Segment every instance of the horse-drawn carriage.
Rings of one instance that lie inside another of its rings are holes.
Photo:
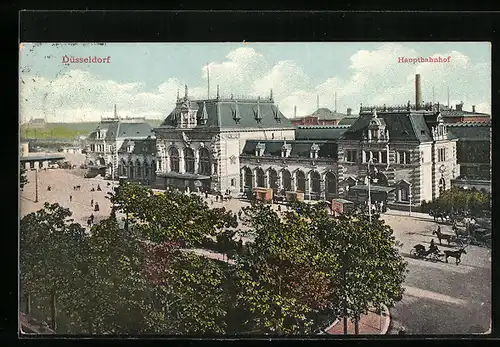
[[[426,250],[425,246],[421,245],[422,244],[418,244],[414,246],[410,252],[410,255],[416,258],[424,259],[426,260],[430,260],[433,262],[437,262],[440,258],[444,256],[444,254],[440,252],[438,248],[437,247],[432,245]]]

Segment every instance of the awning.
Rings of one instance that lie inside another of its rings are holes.
[[[379,192],[388,193],[395,190],[397,188],[393,187],[383,186],[370,185],[370,191],[375,192]],[[356,185],[350,187],[349,190],[360,191],[368,191],[368,185]]]
[[[188,173],[168,172],[166,173],[157,173],[158,178],[159,177],[174,178],[186,179],[191,180],[206,180],[212,178],[209,176],[196,174]]]

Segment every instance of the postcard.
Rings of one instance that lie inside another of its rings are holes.
[[[233,336],[332,335],[425,335],[490,334],[491,328],[491,46],[487,42],[448,42],[336,43],[332,42],[132,43],[23,43],[19,44],[20,136],[19,148],[20,270],[19,314],[21,334]]]

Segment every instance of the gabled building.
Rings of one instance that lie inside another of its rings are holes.
[[[140,158],[134,156],[132,165],[130,162],[132,154],[136,155],[134,143],[140,143],[144,141],[148,143],[156,141],[151,127],[144,118],[140,117],[136,118],[121,118],[117,116],[115,104],[115,116],[111,118],[102,118],[96,129],[87,136],[85,149],[86,157],[85,163],[89,170],[89,174],[100,174],[104,177],[112,177],[116,179],[120,176],[119,171],[124,172],[126,167],[137,165],[138,159],[141,167],[150,167],[155,164],[156,149],[155,146],[149,147],[149,151],[144,154],[141,151]],[[150,175],[142,177],[135,173],[135,179],[148,180]],[[122,148],[124,143],[132,141],[132,146],[127,146],[127,151]],[[144,170],[136,172],[144,174]],[[132,152],[128,151],[132,147]]]
[[[369,162],[370,170],[372,200],[387,202],[390,207],[401,208],[420,205],[423,200],[428,201],[438,197],[443,190],[450,188],[451,180],[459,176],[460,171],[456,155],[456,140],[449,131],[440,113],[432,110],[422,110],[419,104],[413,105],[404,105],[389,107],[361,107],[359,118],[338,140],[338,174],[340,183],[339,192],[344,194],[350,199],[362,202],[367,201],[368,193],[367,181]]]
[[[215,99],[193,99],[188,96],[188,90],[186,85],[184,97],[177,97],[176,106],[160,126],[154,129],[156,135],[158,157],[156,186],[160,188],[173,187],[181,189],[222,192],[229,190],[233,192],[240,192],[240,155],[247,140],[294,140],[294,127],[274,103],[272,94],[267,98],[248,98],[220,97],[218,90]]]

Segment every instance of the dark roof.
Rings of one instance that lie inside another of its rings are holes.
[[[473,112],[467,111],[461,110],[463,111],[458,110],[454,109],[456,110],[450,109],[452,110],[441,110],[441,115],[446,118],[447,117],[492,117],[488,114],[484,113]]]
[[[430,129],[426,122],[425,113],[421,112],[412,112],[382,112],[378,113],[378,118],[382,119],[386,124],[386,128],[389,132],[390,140],[413,140],[423,142],[432,141]],[[363,133],[369,124],[373,116],[371,113],[362,113],[353,125],[342,135],[342,139],[353,140],[359,140],[363,137]]]
[[[20,157],[20,161],[23,162],[38,161],[57,160],[61,160],[65,159],[65,156],[57,155],[27,155]]]
[[[197,109],[198,127],[235,128],[294,128],[293,123],[282,114],[272,100],[266,99],[212,99],[210,100],[187,100],[192,108]],[[176,119],[179,115],[185,101],[181,100],[177,104],[175,108],[164,121],[161,126],[170,127],[176,127]],[[200,121],[205,115],[207,118],[205,124],[201,124]],[[239,117],[239,121],[235,121],[235,116]],[[260,122],[256,119],[260,117]],[[206,108],[206,114],[203,113]]]
[[[145,121],[138,121],[123,119],[107,121],[101,121],[96,129],[89,134],[88,139],[97,139],[97,130],[106,130],[105,140],[112,140],[117,138],[123,138],[127,139],[136,138],[146,138],[149,136],[154,137],[151,125]]]
[[[327,108],[320,108],[313,112],[312,116],[317,116],[321,120],[327,120],[340,119],[345,118],[346,114],[335,112],[337,111],[332,111]]]
[[[355,123],[358,118],[359,117],[345,117],[341,119],[337,125],[351,125]]]
[[[460,140],[479,140],[490,141],[490,134],[491,122],[483,123],[457,123],[447,124],[447,131]]]
[[[295,140],[335,140],[339,139],[344,132],[350,127],[348,126],[298,126],[295,132]]]
[[[118,151],[120,153],[127,152],[128,146],[130,145],[134,146],[131,153],[136,154],[151,153],[155,153],[156,151],[156,140],[154,139],[134,140],[130,140],[126,139],[121,146]]]
[[[313,141],[305,140],[289,140],[285,141],[279,140],[247,140],[242,151],[242,155],[255,155],[256,146],[260,143],[265,145],[264,156],[281,156],[281,149],[284,144],[290,145],[291,147],[290,157],[310,157],[311,146],[315,144],[319,146],[318,158],[337,158],[337,145],[335,142],[326,140],[317,140]]]

